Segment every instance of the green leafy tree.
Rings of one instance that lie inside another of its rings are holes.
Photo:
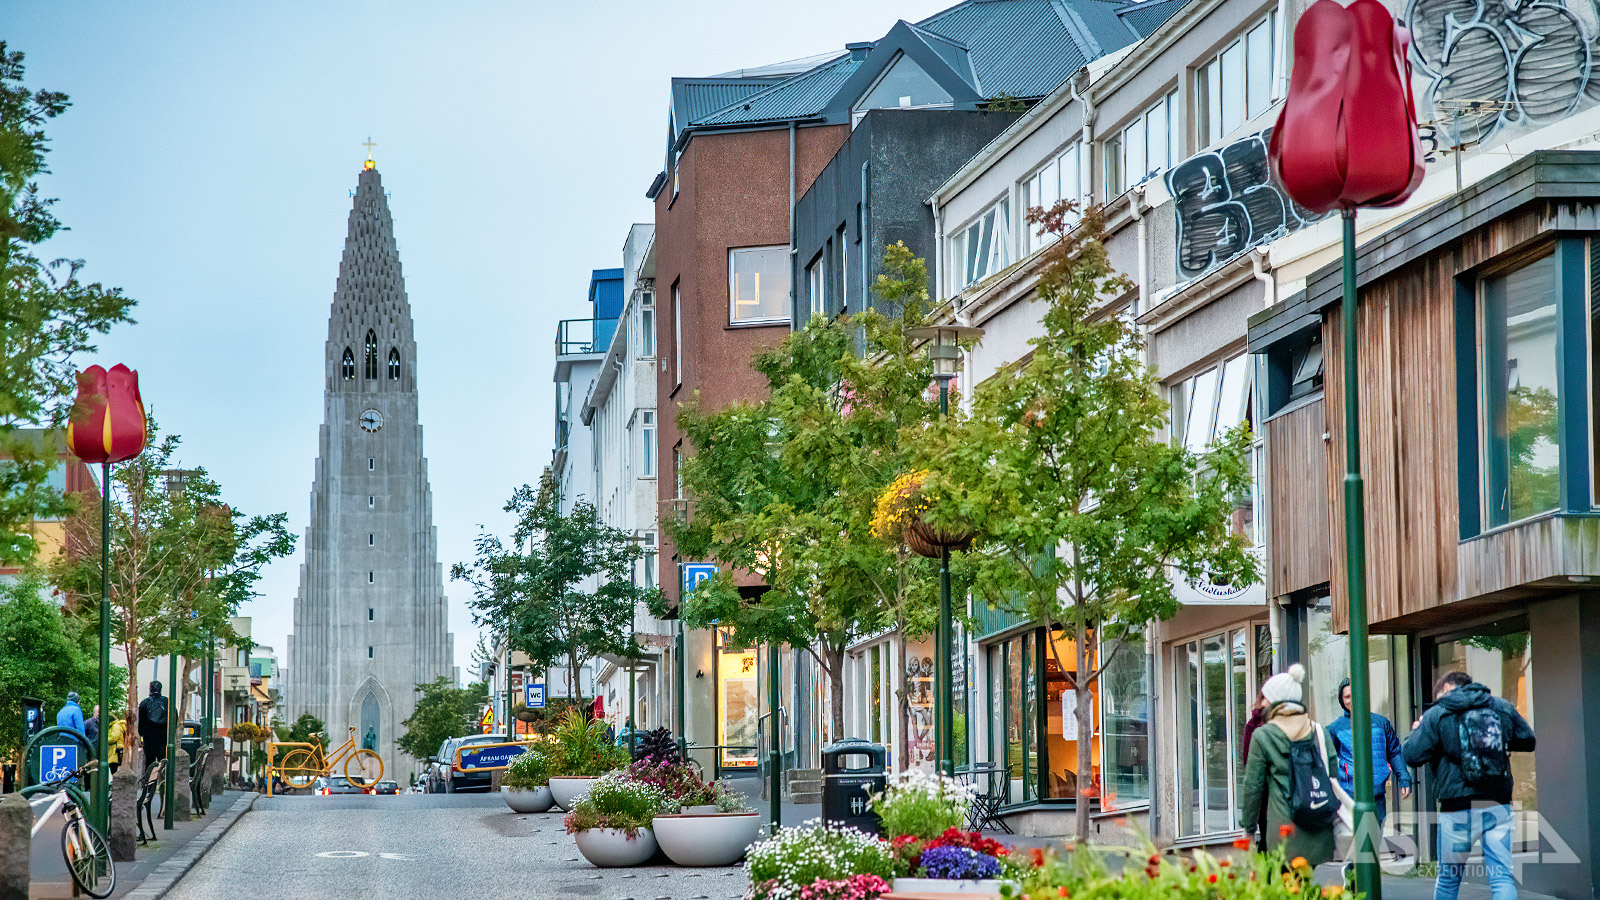
[[[712,411],[691,399],[677,416],[692,452],[681,464],[685,489],[695,499],[691,516],[665,525],[680,551],[690,558],[712,558],[726,566],[719,576],[701,585],[685,605],[684,621],[692,627],[731,626],[736,643],[783,644],[809,652],[828,676],[832,699],[832,734],[843,735],[843,675],[845,648],[855,640],[893,626],[905,637],[926,635],[937,609],[933,563],[887,544],[872,531],[876,500],[909,463],[903,435],[917,431],[939,414],[930,390],[931,364],[905,331],[924,320],[927,301],[925,265],[900,243],[887,249],[877,292],[884,305],[901,313],[892,319],[873,309],[839,320],[816,316],[774,348],[756,355],[752,366],[768,380],[769,392],[765,400],[736,402]],[[763,586],[741,588],[734,573],[748,573]],[[908,699],[902,671],[899,684],[901,717],[906,717]]]
[[[47,725],[54,725],[54,713],[64,704],[68,691],[76,691],[86,698],[91,697],[98,682],[98,667],[89,635],[62,614],[59,607],[44,595],[49,588],[38,574],[27,574],[13,583],[0,585],[0,721],[9,724],[0,730],[0,759],[13,760],[22,748],[23,699],[29,697],[43,702]],[[84,703],[87,717],[92,701]]]
[[[287,726],[280,725],[273,729],[279,742],[310,743],[319,743],[326,746],[326,724],[309,712],[302,712],[294,722]],[[321,735],[321,739],[314,739],[312,735]]]
[[[1231,499],[1248,489],[1247,434],[1241,426],[1201,458],[1162,438],[1167,410],[1154,376],[1141,359],[1141,336],[1127,317],[1103,308],[1132,285],[1111,269],[1102,240],[1102,219],[1091,209],[1075,230],[1063,222],[1072,205],[1065,202],[1028,218],[1057,238],[1047,251],[1036,291],[1044,319],[1029,356],[975,387],[969,415],[944,419],[917,444],[920,466],[931,471],[926,483],[927,519],[936,526],[975,529],[977,538],[969,555],[976,590],[985,601],[1021,611],[1031,618],[1064,625],[1076,647],[1079,790],[1092,795],[1092,687],[1115,652],[1115,639],[1178,611],[1172,584],[1181,577],[1247,585],[1257,577],[1254,562],[1230,527]],[[1078,834],[1086,834],[1090,803],[1078,803]],[[1092,653],[1091,638],[1108,652]]]
[[[630,568],[643,554],[627,533],[603,522],[593,504],[579,500],[563,515],[559,487],[547,469],[537,491],[525,484],[516,490],[504,508],[518,517],[509,543],[484,532],[475,540],[476,560],[452,565],[452,578],[470,583],[476,596],[470,603],[479,622],[507,634],[512,648],[525,654],[542,673],[564,664],[576,694],[582,662],[602,653],[637,659],[641,651],[631,632],[637,607],[659,605],[659,590],[637,586],[630,577]]]
[[[413,713],[402,724],[406,730],[396,743],[400,749],[417,760],[423,760],[434,754],[445,740],[476,732],[479,714],[488,700],[487,685],[481,682],[472,683],[464,688],[458,687],[448,679],[441,677],[431,682],[414,686],[418,696]]]
[[[25,88],[23,56],[0,41],[0,457],[8,461],[0,467],[0,565],[14,565],[35,559],[38,548],[27,526],[37,518],[57,518],[67,510],[60,494],[45,483],[57,460],[54,439],[41,442],[17,431],[63,424],[76,388],[73,356],[94,350],[93,337],[126,320],[134,302],[117,289],[79,280],[83,261],[41,259],[37,248],[64,228],[50,210],[54,200],[40,196],[36,179],[47,172],[45,124],[69,108],[66,94]]]

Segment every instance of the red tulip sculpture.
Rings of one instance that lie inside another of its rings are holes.
[[[79,388],[67,434],[67,443],[72,453],[85,463],[113,463],[135,458],[146,446],[147,428],[145,412],[139,392],[137,372],[119,364],[107,370],[95,364],[79,374]]]
[[[1403,204],[1420,183],[1424,173],[1423,156],[1417,130],[1409,57],[1410,35],[1378,0],[1355,0],[1347,8],[1332,0],[1316,0],[1301,17],[1294,34],[1294,65],[1286,100],[1270,140],[1269,153],[1272,169],[1291,198],[1312,212]]]

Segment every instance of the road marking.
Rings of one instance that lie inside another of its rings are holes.
[[[381,859],[400,861],[410,861],[415,859],[414,857],[396,853],[379,853],[378,855]]]
[[[350,859],[368,857],[375,854],[364,851],[346,850],[333,850],[315,853],[316,857],[328,859]],[[398,853],[386,852],[380,852],[375,855],[380,859],[395,861],[413,861],[415,857]]]

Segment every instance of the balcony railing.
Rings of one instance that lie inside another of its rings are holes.
[[[556,339],[556,356],[598,353],[606,352],[617,327],[617,319],[577,319],[561,320],[558,324]]]

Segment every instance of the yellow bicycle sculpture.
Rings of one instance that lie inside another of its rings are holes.
[[[273,743],[269,748],[269,782],[273,771],[296,790],[310,786],[316,778],[330,775],[342,761],[344,775],[354,787],[366,788],[383,779],[383,765],[381,757],[373,750],[357,747],[355,740],[355,727],[351,726],[346,741],[328,756],[320,743]],[[277,748],[290,748],[279,763],[271,764]],[[313,738],[321,738],[322,732],[312,733]]]

